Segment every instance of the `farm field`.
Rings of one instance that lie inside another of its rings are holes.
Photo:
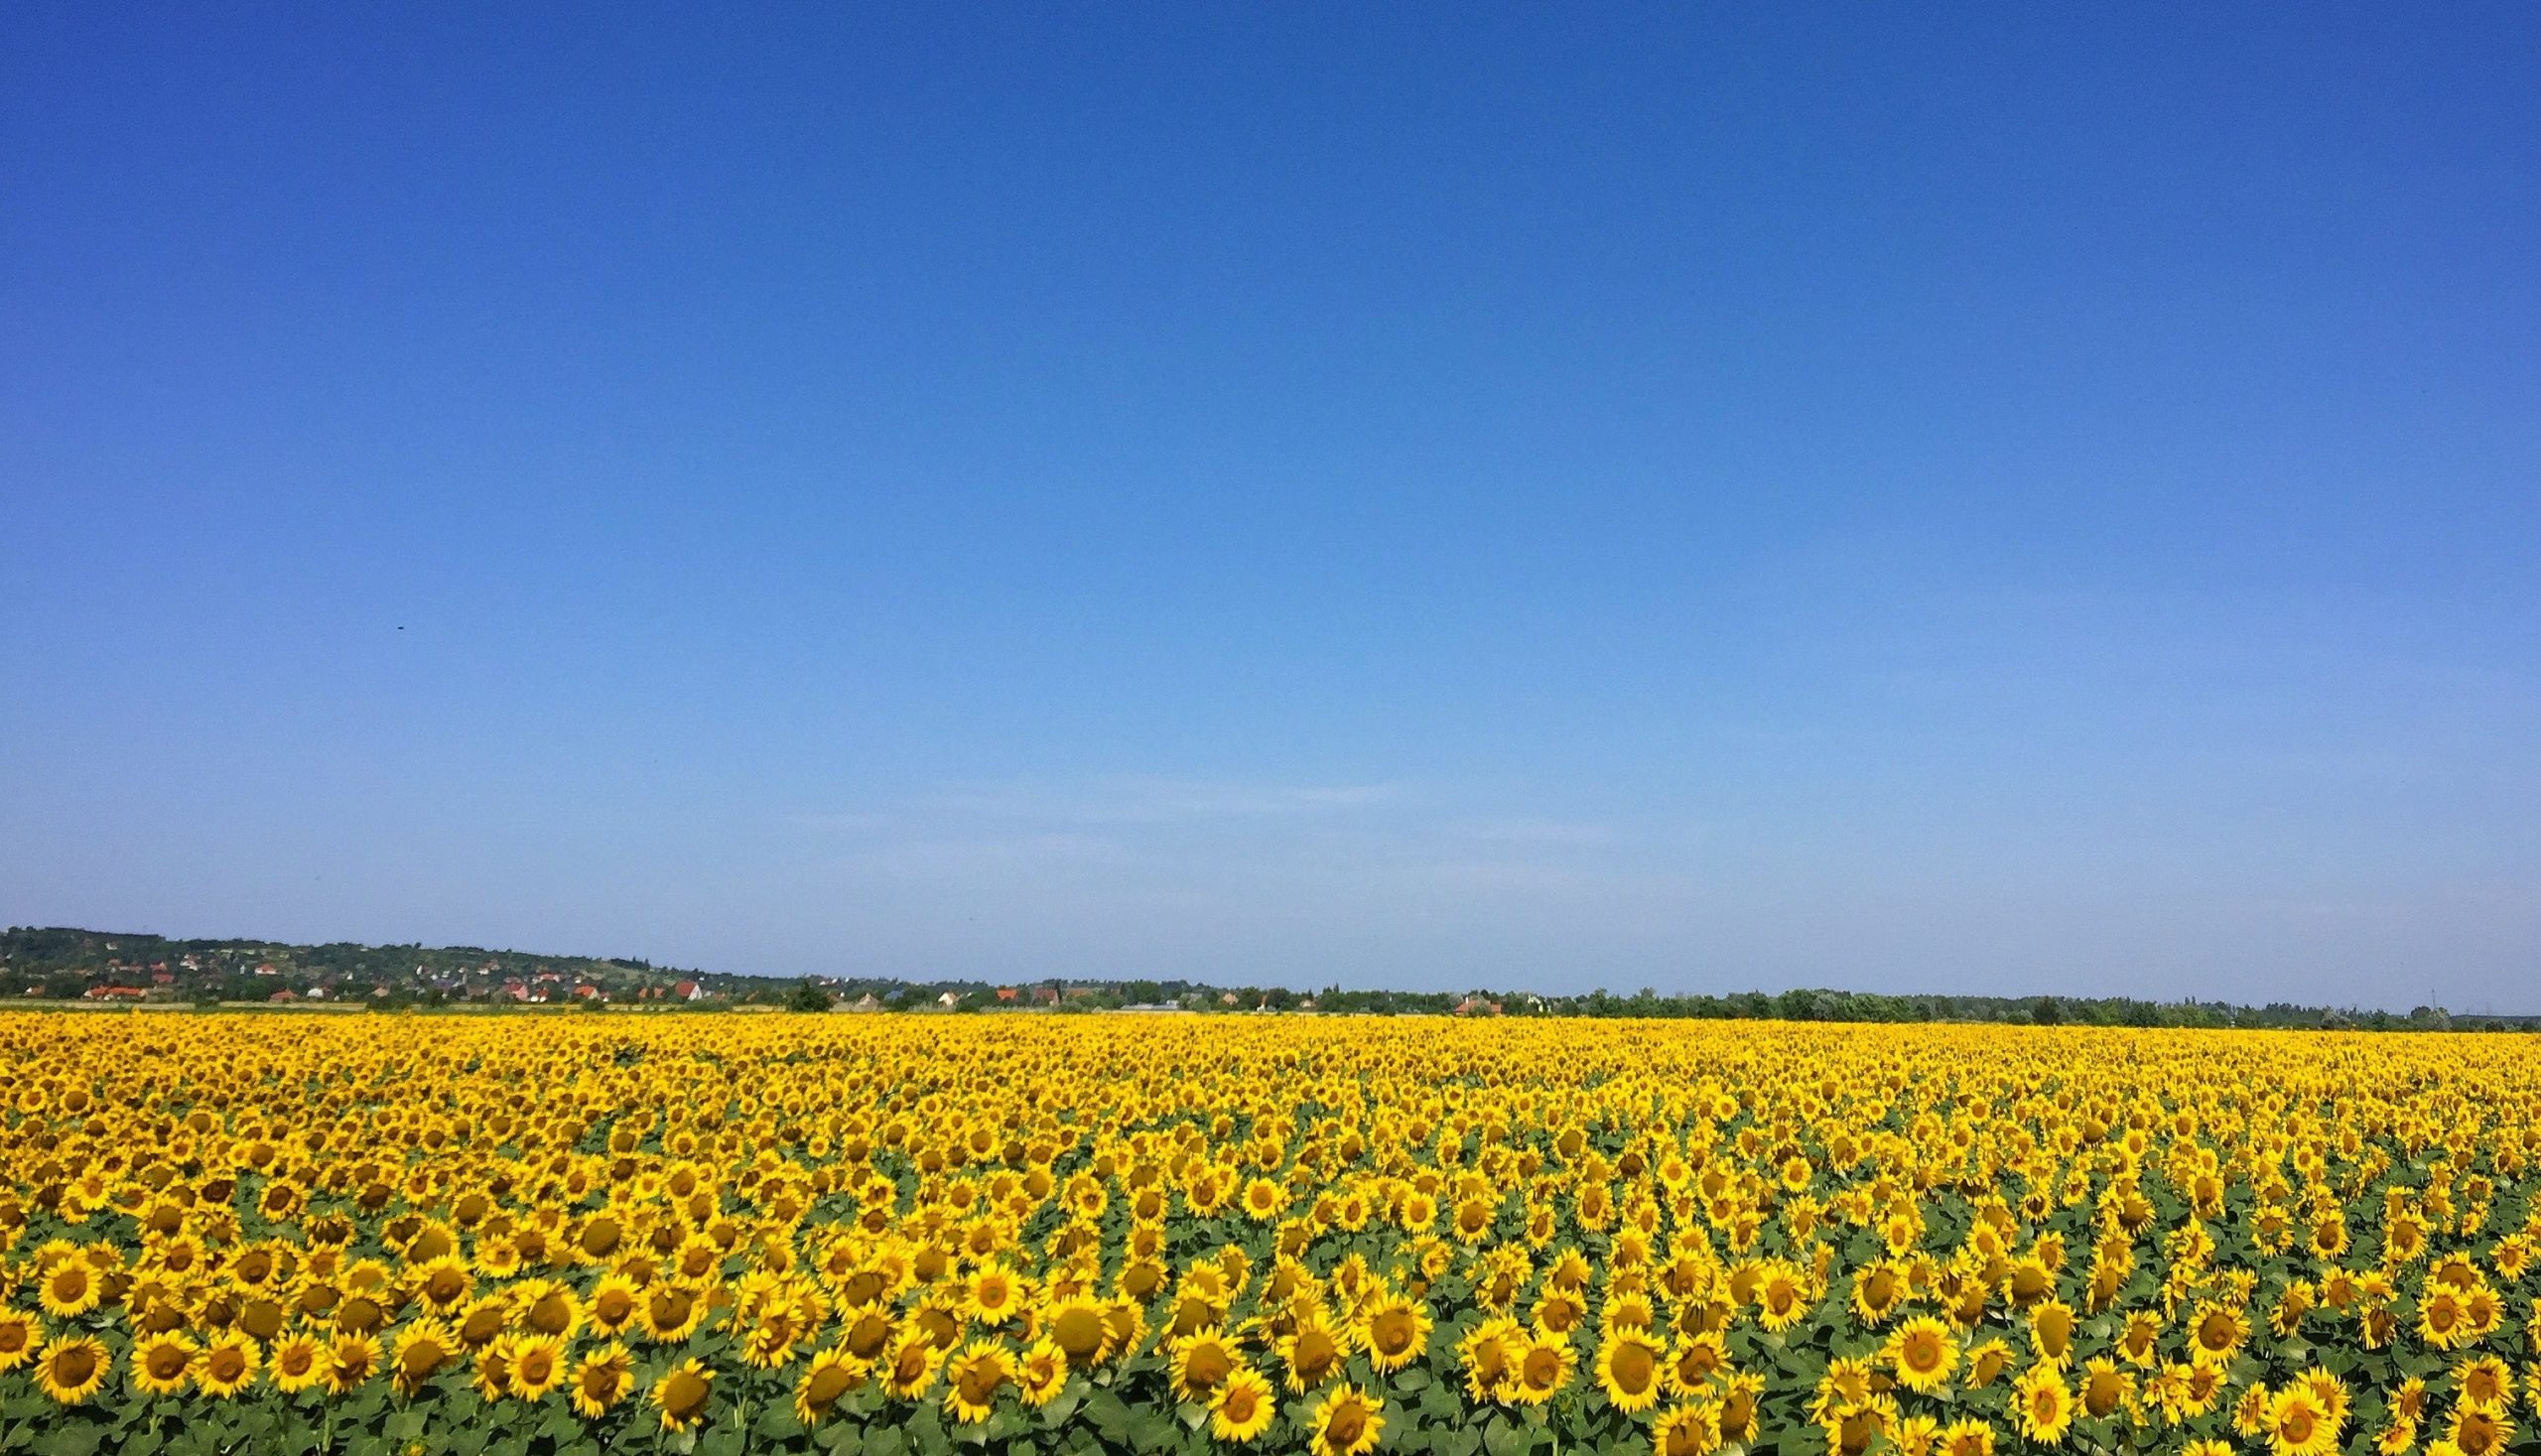
[[[1028,1452],[1605,1453],[1967,1456],[2030,1451],[2477,1456],[2527,1449],[2541,1384],[2532,1266],[2541,1063],[2524,1037],[1599,1021],[1108,1016],[231,1017],[0,1014],[0,1450],[160,1452]]]

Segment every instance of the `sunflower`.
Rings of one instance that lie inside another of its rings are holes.
[[[2107,1357],[2094,1357],[2086,1363],[2080,1384],[2079,1402],[2084,1416],[2094,1419],[2106,1418],[2130,1403],[2135,1395],[2135,1380]]]
[[[449,1326],[438,1319],[424,1318],[403,1328],[397,1335],[391,1350],[392,1382],[399,1393],[410,1398],[439,1371],[458,1357],[464,1347]]]
[[[1936,1456],[1994,1456],[1996,1436],[1995,1428],[1988,1422],[1973,1418],[1963,1418],[1944,1425],[1938,1434],[1936,1441]]]
[[[65,1257],[38,1277],[38,1302],[45,1313],[58,1319],[73,1318],[95,1307],[102,1297],[102,1282],[93,1268],[78,1257]]]
[[[316,1337],[303,1333],[295,1333],[280,1340],[273,1348],[268,1365],[271,1382],[284,1393],[295,1393],[322,1384],[326,1376],[326,1348]]]
[[[2280,1293],[2278,1301],[2270,1310],[2269,1321],[2271,1332],[2281,1339],[2289,1339],[2299,1334],[2304,1320],[2315,1305],[2316,1291],[2310,1280],[2294,1279]]]
[[[1457,1356],[1469,1399],[1478,1402],[1504,1400],[1526,1338],[1524,1329],[1512,1318],[1496,1314],[1477,1323],[1458,1341]]]
[[[1276,1414],[1272,1389],[1267,1378],[1250,1369],[1239,1369],[1218,1390],[1210,1404],[1212,1433],[1220,1440],[1248,1444],[1259,1437]]]
[[[50,1340],[36,1359],[36,1383],[45,1395],[61,1405],[82,1404],[101,1388],[111,1364],[106,1347],[92,1336],[65,1336]]]
[[[1578,1356],[1570,1339],[1539,1329],[1531,1333],[1525,1348],[1519,1356],[1517,1370],[1509,1389],[1511,1396],[1522,1404],[1542,1404],[1568,1386],[1575,1371]]]
[[[2465,1404],[2478,1408],[2502,1410],[2510,1406],[2513,1398],[2513,1375],[2503,1360],[2492,1355],[2463,1361],[2455,1367],[2453,1373],[2458,1398]]]
[[[1300,1316],[1293,1330],[1279,1341],[1278,1353],[1286,1373],[1284,1382],[1291,1392],[1301,1394],[1320,1387],[1340,1374],[1352,1348],[1348,1331],[1327,1321],[1319,1312]]]
[[[1697,1401],[1673,1405],[1657,1419],[1651,1432],[1652,1456],[1708,1456],[1720,1446],[1720,1435],[1716,1406]]]
[[[583,1317],[581,1300],[571,1287],[558,1280],[540,1279],[514,1286],[512,1297],[517,1319],[524,1332],[563,1340],[570,1339],[579,1328]]]
[[[997,1393],[1011,1381],[1012,1369],[1006,1350],[992,1340],[973,1341],[950,1360],[945,1369],[946,1392],[944,1402],[946,1412],[962,1422],[977,1423],[987,1420],[993,1414]]]
[[[1903,1267],[1891,1260],[1883,1260],[1867,1266],[1855,1278],[1849,1302],[1856,1315],[1867,1325],[1878,1326],[1894,1315],[1908,1292],[1908,1284]]]
[[[454,1256],[445,1255],[422,1263],[411,1270],[408,1277],[408,1286],[414,1298],[433,1314],[449,1316],[473,1293],[473,1277],[466,1261]]]
[[[2254,1381],[2236,1400],[2231,1418],[2234,1429],[2244,1436],[2255,1437],[2267,1434],[2271,1428],[2271,1414],[2275,1393],[2265,1383]]]
[[[2072,1342],[2075,1327],[2075,1316],[2072,1306],[2059,1299],[2049,1299],[2038,1304],[2031,1310],[2030,1331],[2033,1350],[2040,1361],[2063,1367],[2070,1359],[2072,1354]]]
[[[842,1327],[838,1342],[845,1353],[869,1364],[883,1360],[894,1346],[898,1332],[890,1318],[879,1310],[868,1309],[847,1319]]]
[[[510,1363],[516,1337],[504,1332],[476,1352],[472,1368],[471,1383],[481,1400],[492,1402],[506,1397],[512,1392]]]
[[[2250,1333],[2251,1325],[2239,1309],[2207,1301],[2199,1305],[2191,1316],[2191,1358],[2197,1362],[2219,1366],[2228,1365]]]
[[[523,1400],[539,1401],[563,1384],[567,1371],[564,1341],[554,1335],[513,1336],[509,1353],[510,1392]]]
[[[1043,1311],[1037,1323],[1040,1330],[1059,1347],[1072,1369],[1087,1370],[1098,1364],[1111,1351],[1112,1335],[1102,1305],[1092,1298],[1079,1295],[1061,1299]]]
[[[2140,1368],[2149,1368],[2154,1364],[2158,1351],[2157,1344],[2162,1331],[2161,1315],[2150,1311],[2134,1311],[2127,1315],[2117,1342],[2118,1353],[2127,1362]]]
[[[1221,1330],[1207,1326],[1174,1344],[1171,1353],[1171,1384],[1178,1398],[1205,1405],[1216,1389],[1243,1363],[1240,1356]]]
[[[2322,1456],[2338,1447],[2339,1429],[2313,1392],[2297,1383],[2276,1393],[2267,1405],[2265,1433],[2272,1456]]]
[[[963,1307],[965,1315],[973,1324],[988,1328],[1003,1325],[1021,1311],[1030,1298],[1029,1281],[1001,1260],[987,1263],[975,1273],[964,1292]]]
[[[2326,1370],[2315,1368],[2297,1377],[2297,1383],[2312,1395],[2332,1424],[2342,1429],[2350,1410],[2350,1398],[2344,1385],[2338,1376]]]
[[[828,1418],[841,1398],[867,1383],[872,1373],[869,1364],[835,1346],[813,1352],[795,1388],[794,1409],[797,1417],[808,1427]]]
[[[1111,1334],[1111,1355],[1118,1358],[1125,1358],[1141,1350],[1147,1337],[1148,1325],[1142,1308],[1136,1300],[1116,1299],[1105,1304],[1105,1318]]]
[[[827,1313],[818,1297],[798,1292],[793,1295],[765,1299],[741,1337],[743,1362],[759,1370],[774,1370],[790,1362],[800,1341],[815,1330]]]
[[[1671,1387],[1679,1396],[1690,1398],[1707,1393],[1714,1376],[1728,1374],[1731,1369],[1723,1336],[1716,1332],[1702,1331],[1679,1336],[1670,1356],[1668,1374]]]
[[[2032,1255],[2016,1258],[2010,1266],[2007,1288],[2015,1306],[2025,1308],[2050,1297],[2055,1290],[2055,1272],[2042,1257]]]
[[[1382,1399],[1345,1383],[1330,1392],[1311,1410],[1309,1449],[1316,1456],[1362,1456],[1375,1447],[1385,1426]]]
[[[1719,1421],[1723,1442],[1753,1444],[1760,1433],[1761,1411],[1764,1387],[1763,1377],[1750,1373],[1732,1377],[1720,1394]]]
[[[41,1328],[34,1317],[23,1311],[0,1308],[0,1372],[12,1371],[32,1359],[40,1342]]]
[[[1873,1393],[1873,1373],[1869,1359],[1837,1357],[1828,1362],[1813,1390],[1809,1413],[1810,1420],[1823,1425],[1839,1412],[1857,1408],[1868,1402]]]
[[[2514,1424],[2504,1411],[2462,1404],[2455,1407],[2448,1419],[2444,1440],[2466,1456],[2499,1456],[2514,1435]]]
[[[942,1354],[922,1331],[912,1329],[902,1334],[889,1353],[883,1376],[885,1390],[894,1397],[904,1400],[915,1400],[922,1396],[935,1380],[942,1362]]]
[[[1874,1395],[1864,1401],[1829,1411],[1820,1423],[1831,1456],[1863,1456],[1875,1442],[1887,1437],[1891,1445],[1902,1445],[1897,1438],[1899,1415],[1893,1398],[1885,1395]]]
[[[200,1346],[183,1331],[172,1331],[149,1336],[136,1342],[130,1354],[130,1380],[134,1389],[145,1395],[173,1394],[182,1391],[191,1382]]]
[[[654,1380],[647,1396],[658,1412],[660,1429],[675,1433],[695,1428],[705,1419],[711,1400],[711,1384],[715,1377],[699,1359],[691,1358],[672,1367]]]
[[[686,1340],[702,1323],[708,1311],[708,1301],[693,1290],[665,1282],[648,1289],[641,1303],[638,1319],[645,1338],[653,1343],[676,1344]]]
[[[2073,1420],[2073,1399],[2058,1366],[2043,1361],[2026,1371],[2014,1384],[2020,1429],[2030,1440],[2047,1445],[2060,1444]]]
[[[1666,1352],[1647,1332],[1627,1327],[1610,1335],[1600,1346],[1595,1364],[1596,1381],[1611,1404],[1630,1414],[1655,1406],[1664,1390]]]
[[[1898,1383],[1919,1393],[1932,1394],[1944,1390],[1961,1357],[1953,1335],[1941,1321],[1926,1314],[1909,1318],[1896,1329],[1882,1351],[1882,1359],[1893,1369]]]
[[[610,1272],[602,1276],[595,1282],[584,1312],[592,1329],[605,1338],[615,1339],[637,1323],[642,1296],[641,1288],[636,1281],[623,1272]]]
[[[1055,1397],[1065,1386],[1069,1372],[1069,1363],[1064,1353],[1054,1341],[1044,1337],[1033,1341],[1015,1358],[1013,1378],[1021,1400],[1029,1408],[1039,1408]]]
[[[1433,1322],[1424,1303],[1387,1292],[1370,1301],[1360,1316],[1360,1342],[1375,1370],[1388,1373],[1404,1368],[1424,1353]]]
[[[2438,1285],[2426,1293],[2421,1300],[2418,1333],[2427,1344],[2438,1350],[2452,1350],[2469,1343],[2472,1336],[2471,1317],[2461,1293],[2448,1285]]]
[[[253,1338],[240,1331],[230,1331],[215,1337],[204,1346],[195,1380],[201,1390],[215,1398],[228,1398],[245,1390],[254,1380],[262,1365],[261,1352]]]
[[[629,1392],[633,1384],[632,1357],[622,1344],[611,1342],[592,1350],[574,1367],[568,1383],[571,1403],[576,1412],[588,1418],[598,1418],[607,1413]]]
[[[1967,1352],[1967,1386],[1972,1389],[1988,1388],[2007,1371],[2011,1362],[2011,1352],[2003,1340],[1990,1338],[1972,1345]]]
[[[1279,1184],[1266,1177],[1254,1177],[1245,1184],[1241,1200],[1244,1213],[1256,1222],[1270,1222],[1278,1218],[1288,1206],[1289,1196]]]
[[[1801,1271],[1783,1260],[1769,1260],[1758,1282],[1755,1293],[1761,1323],[1768,1331],[1779,1332],[1789,1329],[1807,1313],[1809,1305],[1808,1292]]]
[[[337,1336],[329,1343],[323,1366],[325,1381],[329,1393],[340,1395],[352,1391],[368,1381],[376,1371],[379,1363],[379,1347],[375,1338],[367,1334],[353,1333]]]

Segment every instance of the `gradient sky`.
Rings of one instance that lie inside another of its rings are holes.
[[[632,955],[734,971],[991,977],[1143,975],[1313,985],[2058,992],[2541,1012],[2541,8],[2462,6],[646,5],[6,6],[0,37],[0,922]]]

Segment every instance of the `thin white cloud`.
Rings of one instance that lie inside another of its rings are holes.
[[[1401,798],[1403,787],[1393,784],[1286,784],[1115,775],[1071,783],[1016,783],[965,786],[934,796],[929,802],[937,808],[990,819],[1111,825],[1161,823],[1166,821],[1328,814],[1367,808]]]
[[[794,811],[782,815],[782,822],[794,828],[808,831],[847,834],[863,834],[889,828],[896,822],[892,816],[880,813]]]
[[[1482,842],[1513,846],[1551,848],[1595,848],[1613,844],[1618,837],[1612,826],[1599,823],[1541,819],[1516,819],[1475,823],[1464,827],[1461,832],[1465,837]]]
[[[1073,833],[1027,833],[1010,835],[914,840],[864,849],[833,861],[840,867],[864,872],[884,871],[897,877],[924,878],[984,871],[1016,871],[1116,863],[1127,854],[1118,842],[1102,836]]]

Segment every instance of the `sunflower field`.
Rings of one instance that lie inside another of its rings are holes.
[[[1205,1452],[1987,1456],[2013,1452],[2486,1456],[2541,1449],[2541,1326],[2532,1295],[2541,1059],[2515,1037],[1733,1023],[1208,1016],[274,1016],[0,1013],[0,1451],[162,1453],[1027,1452],[1087,1456]]]

